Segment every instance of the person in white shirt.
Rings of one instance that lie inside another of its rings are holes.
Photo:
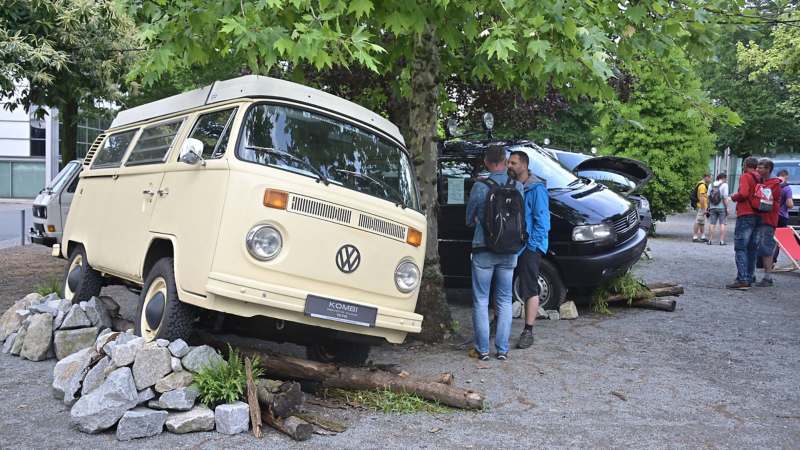
[[[713,245],[714,230],[715,224],[718,222],[720,226],[720,238],[719,245],[727,245],[724,243],[727,217],[730,213],[729,204],[729,189],[727,183],[727,174],[721,173],[716,176],[716,181],[709,186],[708,191],[709,217],[709,226],[708,245]],[[714,203],[715,199],[719,202]]]

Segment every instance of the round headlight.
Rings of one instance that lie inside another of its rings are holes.
[[[281,251],[283,242],[281,233],[274,227],[266,225],[259,225],[250,230],[246,238],[247,248],[252,256],[260,260],[269,260],[274,258]]]
[[[419,283],[420,277],[420,271],[416,264],[410,261],[403,261],[398,266],[395,272],[395,280],[397,288],[402,292],[406,293],[411,291],[416,288]]]

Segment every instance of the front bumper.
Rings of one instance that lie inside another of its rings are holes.
[[[420,333],[423,316],[412,312],[399,310],[342,298],[337,298],[318,293],[307,292],[302,290],[245,279],[218,273],[211,273],[206,288],[212,301],[210,309],[244,317],[262,316],[346,332],[384,338],[391,343],[403,343],[407,333]],[[307,294],[318,295],[324,297],[378,308],[375,327],[362,326],[322,319],[304,315]]]
[[[616,275],[630,268],[638,261],[646,247],[647,241],[647,232],[640,228],[635,235],[623,244],[613,248],[608,252],[594,255],[574,256],[555,256],[555,260],[559,267],[566,285],[570,287],[592,287],[597,286]]]
[[[32,243],[45,246],[52,247],[53,245],[58,243],[57,237],[47,236],[39,230],[30,227],[29,233],[29,237]]]

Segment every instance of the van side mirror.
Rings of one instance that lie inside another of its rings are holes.
[[[202,167],[205,167],[206,162],[202,156],[204,144],[200,140],[192,138],[187,138],[184,142],[179,153],[179,161],[191,165],[196,165],[199,161]]]

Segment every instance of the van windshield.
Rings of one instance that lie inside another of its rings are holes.
[[[254,107],[249,111],[243,125],[243,134],[237,151],[240,159],[286,170],[316,179],[321,175],[331,183],[394,202],[398,202],[419,211],[419,204],[416,181],[409,156],[397,146],[374,134],[348,123],[319,114],[290,107],[266,104],[262,104]],[[280,151],[290,154],[281,156]]]
[[[78,162],[70,162],[51,182],[46,188],[50,193],[59,192],[62,187],[70,180],[75,172],[79,169],[80,165]]]
[[[548,190],[559,189],[569,189],[581,187],[582,185],[579,179],[563,165],[544,151],[529,144],[507,148],[509,152],[518,151],[523,151],[527,153],[529,157],[529,170],[538,177],[545,180]]]

